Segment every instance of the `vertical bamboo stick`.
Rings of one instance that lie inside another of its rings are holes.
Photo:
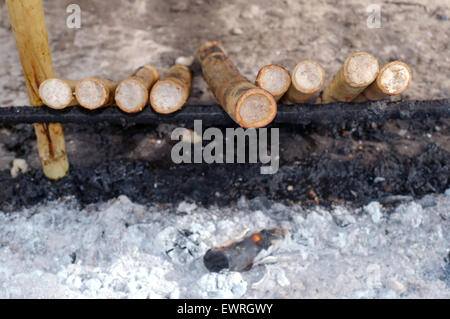
[[[39,96],[39,87],[42,82],[49,78],[53,78],[54,74],[45,20],[44,12],[41,0],[6,0],[8,8],[11,24],[15,37],[22,65],[28,91],[29,99],[32,106],[40,106],[43,104]],[[50,179],[57,180],[65,176],[68,172],[69,166],[62,126],[59,124],[34,124],[37,140],[38,150],[42,165],[44,174]]]

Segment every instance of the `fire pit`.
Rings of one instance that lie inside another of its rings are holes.
[[[420,48],[437,46],[414,41],[413,51],[406,40],[394,49],[392,35],[377,33],[373,40],[362,30],[354,38],[343,39],[340,51],[331,51],[313,31],[307,43],[293,44],[293,31],[315,23],[318,18],[312,9],[310,22],[292,27],[283,10],[262,11],[250,3],[236,18],[231,13],[241,11],[239,3],[224,4],[168,1],[158,7],[158,12],[169,17],[142,20],[139,14],[152,11],[152,1],[136,1],[122,6],[132,6],[139,28],[121,25],[102,40],[97,20],[88,22],[86,28],[57,35],[61,39],[72,35],[77,46],[82,37],[84,57],[64,47],[65,40],[51,39],[58,77],[66,73],[67,77],[56,78],[40,0],[7,1],[24,73],[28,91],[29,103],[19,94],[11,100],[0,99],[0,210],[0,298],[65,298],[359,298],[449,298],[450,188],[450,101],[445,91],[445,82],[427,78],[424,66],[438,60],[426,57]],[[162,25],[187,11],[196,17],[186,25],[185,19],[173,52],[151,41],[165,42],[169,34],[178,34]],[[267,22],[263,29],[279,35],[269,41],[260,41],[261,34],[250,25],[259,18]],[[204,29],[222,42],[205,42]],[[230,19],[216,30],[210,20],[222,24],[222,14]],[[312,4],[285,4],[301,11]],[[232,23],[245,29],[233,27],[229,37],[224,35]],[[182,30],[198,30],[189,38]],[[435,19],[437,8],[424,16]],[[421,36],[426,42],[437,30]],[[68,56],[64,63],[57,56],[63,52]],[[60,4],[45,4],[58,12]],[[278,34],[271,21],[287,34]],[[344,27],[350,35],[354,21]],[[334,37],[324,42],[337,47]],[[17,57],[13,70],[20,70]],[[56,23],[52,12],[49,24]],[[290,40],[277,43],[277,37]],[[7,12],[0,4],[0,15]],[[254,41],[261,42],[262,52]]]

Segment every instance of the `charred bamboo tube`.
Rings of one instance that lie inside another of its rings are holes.
[[[325,104],[333,102],[349,102],[356,98],[359,94],[375,80],[379,71],[379,65],[377,59],[369,53],[363,52],[354,52],[345,60],[344,64],[332,80],[322,93],[321,98],[321,102]]]
[[[81,106],[87,109],[92,110],[97,109],[104,106],[112,105],[114,101],[114,93],[118,83],[106,79],[94,78],[85,78],[78,83],[75,90],[76,99]]]
[[[289,72],[281,66],[271,64],[263,67],[259,72],[257,76],[256,83],[259,87],[269,92],[274,98],[277,101],[285,94],[291,84],[291,78]]]
[[[403,92],[408,88],[412,77],[410,69],[407,64],[399,61],[394,61],[383,66],[378,75],[376,81],[369,86],[357,97],[352,101],[354,102],[377,101],[389,96],[401,94]]]
[[[209,42],[200,48],[197,56],[202,68],[203,74],[206,81],[220,104],[233,120],[243,127],[252,128],[263,127],[270,123],[275,117],[277,110],[277,105],[275,100],[271,94],[249,82],[245,77],[241,75],[237,69],[225,54],[221,46],[216,42]]]
[[[40,86],[39,89],[39,95],[44,104],[51,108],[56,109],[63,109],[69,106],[77,105],[78,103],[74,95],[75,88],[79,81],[53,78],[45,80]]]
[[[43,105],[42,101],[39,96],[39,87],[41,83],[50,78],[54,78],[54,73],[47,33],[44,12],[41,0],[7,0],[6,2],[19,53],[28,90],[28,94],[31,105],[35,106],[39,106]],[[44,175],[49,179],[57,180],[65,176],[69,169],[69,164],[66,152],[66,146],[64,138],[62,126],[59,124],[34,124],[37,141],[38,152],[43,168]]]
[[[287,103],[307,103],[315,95],[319,92],[325,82],[326,76],[325,70],[323,68],[319,63],[311,60],[305,60],[298,63],[295,67],[291,75],[292,81],[290,86],[287,92],[283,98],[283,101]]]
[[[187,66],[176,64],[168,70],[163,79],[156,82],[153,86],[150,93],[150,100],[152,108],[158,113],[168,114],[180,110],[187,100],[188,99],[192,80],[192,74]]]
[[[149,90],[159,78],[159,74],[155,68],[149,65],[147,65],[140,68],[133,73],[132,76],[125,79],[117,86],[115,93],[115,100],[118,107],[123,111],[127,113],[133,113],[141,111],[144,108],[148,101],[149,95]]]
[[[250,270],[255,262],[255,259],[262,249],[266,249],[283,239],[288,233],[287,231],[281,228],[274,228],[270,229],[264,229],[241,240],[222,247],[218,247],[207,251],[203,258],[205,267],[211,272],[218,272],[223,269],[227,269],[231,271],[238,271],[240,272]]]

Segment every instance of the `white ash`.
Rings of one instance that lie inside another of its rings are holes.
[[[182,66],[191,67],[193,64],[195,59],[194,56],[190,56],[186,57],[185,56],[181,56],[176,59],[175,64],[184,65]]]
[[[199,286],[203,288],[202,297],[205,298],[239,298],[243,297],[246,292],[247,288],[247,283],[239,272],[226,272],[222,273],[210,273],[206,274],[200,278]]]
[[[20,174],[18,173],[22,173],[24,174],[28,172],[28,165],[26,161],[27,160],[16,158],[12,161],[12,166],[10,172],[11,176],[14,178],[15,178]]]
[[[373,222],[375,223],[379,223],[381,220],[383,216],[382,209],[382,207],[379,202],[371,202],[366,206],[364,207],[364,211],[370,215]]]
[[[374,201],[360,210],[340,206],[330,209],[320,207],[307,209],[299,205],[287,206],[258,198],[259,205],[242,197],[235,206],[203,208],[194,203],[183,202],[177,205],[137,205],[124,196],[102,204],[90,205],[82,209],[71,197],[11,213],[0,213],[0,298],[279,298],[450,298],[450,266],[447,261],[450,245],[450,197],[443,195],[428,195],[427,201],[411,201],[391,210]],[[250,233],[273,227],[282,227],[288,231],[286,238],[258,255],[250,271],[239,273],[225,270],[218,273],[209,273],[203,264],[203,256],[208,249],[237,240]]]

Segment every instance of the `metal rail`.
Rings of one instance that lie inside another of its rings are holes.
[[[133,114],[126,114],[116,107],[106,107],[98,110],[90,111],[77,106],[72,107],[62,110],[54,110],[47,107],[31,107],[27,106],[5,107],[0,107],[0,124],[35,123],[67,123],[88,124],[100,122],[107,122],[113,124],[158,124],[162,123],[183,124],[191,123],[195,120],[202,120],[204,125],[229,125],[234,123],[218,104],[214,105],[185,105],[182,110],[172,114],[166,115],[156,113],[148,106],[141,112]],[[365,122],[372,121],[383,121],[399,119],[416,120],[450,118],[450,99],[441,99],[443,100],[405,101],[396,102],[384,101],[370,102],[361,104],[351,103],[334,103],[323,105],[308,104],[286,105],[278,105],[278,112],[274,124],[298,124],[321,123],[325,122],[336,123],[347,121]]]

